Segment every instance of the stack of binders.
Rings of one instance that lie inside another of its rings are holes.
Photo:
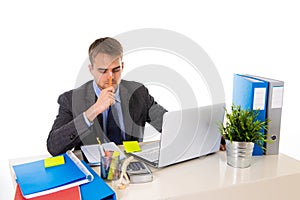
[[[61,156],[52,157],[54,161],[57,158],[62,158],[63,161],[50,166],[46,166],[46,163],[50,163],[51,158],[46,159],[13,166],[16,177],[17,187],[16,186],[15,200],[22,200],[26,199],[39,200],[82,200],[116,199],[115,193],[84,161],[80,161],[71,151],[69,151]]]
[[[268,125],[269,127],[268,132],[262,134],[267,134],[269,140],[274,142],[269,142],[263,145],[266,147],[265,154],[268,155],[273,155],[278,154],[279,150],[280,131],[283,96],[284,82],[278,80],[247,74],[243,75],[239,74],[234,74],[233,93],[233,102],[235,105],[239,105],[244,109],[259,110],[258,120],[262,120],[269,119],[270,121]],[[257,145],[255,145],[253,151],[253,155],[263,155],[264,153],[263,149]]]

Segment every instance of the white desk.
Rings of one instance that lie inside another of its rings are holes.
[[[218,152],[218,153],[160,169],[151,168],[153,172],[154,179],[151,183],[137,184],[132,184],[123,191],[116,191],[118,199],[130,200],[133,199],[151,200],[162,199],[214,199],[218,200],[223,199],[241,199],[245,200],[262,199],[296,199],[300,199],[298,192],[300,189],[300,161],[291,158],[282,154],[271,156],[253,157],[252,163],[251,167],[244,169],[235,168],[231,167],[226,164],[226,156],[225,152]],[[100,171],[95,168],[95,171]]]

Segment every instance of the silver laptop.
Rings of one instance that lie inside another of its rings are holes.
[[[218,128],[218,123],[223,123],[225,103],[206,106],[164,113],[162,132],[160,141],[141,145],[141,152],[132,153],[133,156],[155,167],[163,167],[177,163],[213,153],[219,150],[221,137]]]

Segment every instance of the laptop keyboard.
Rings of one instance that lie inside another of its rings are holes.
[[[158,160],[159,154],[159,148],[155,148],[145,151],[143,151],[138,154],[139,156],[148,160],[151,162],[154,162]]]
[[[157,162],[159,157],[159,142],[153,142],[155,143],[143,144],[141,147],[142,152],[137,152],[133,153],[133,154],[138,156],[142,158],[151,162]]]

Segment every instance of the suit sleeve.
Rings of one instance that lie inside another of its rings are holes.
[[[153,97],[149,94],[148,89],[143,85],[141,85],[141,86],[137,88],[133,94],[131,99],[130,102],[130,106],[132,111],[131,115],[137,125],[144,127],[146,122],[150,124],[157,130],[160,132],[162,131],[162,126],[163,116],[166,111],[167,113],[167,110],[165,109],[155,101]]]
[[[147,95],[148,103],[148,111],[147,122],[151,124],[156,130],[160,132],[162,131],[162,127],[163,117],[164,113],[168,111],[167,110],[163,108],[160,104],[158,104],[150,94]]]
[[[58,99],[59,108],[59,112],[55,120],[47,140],[47,148],[50,154],[55,155],[59,154],[64,153],[69,150],[81,143],[80,137],[85,137],[85,133],[88,131],[88,127],[84,120],[83,113],[82,113],[74,118],[72,110],[72,92],[68,92],[61,95]]]

